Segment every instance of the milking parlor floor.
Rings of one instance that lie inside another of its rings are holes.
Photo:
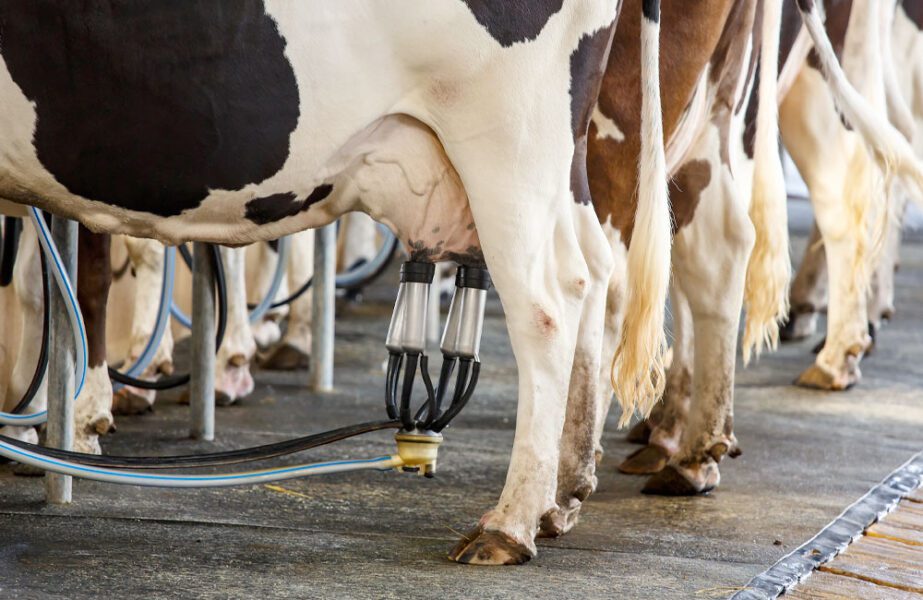
[[[897,318],[881,333],[875,353],[863,362],[864,382],[852,391],[836,394],[805,391],[789,384],[813,358],[810,351],[821,336],[787,347],[737,374],[735,427],[744,454],[722,464],[722,486],[709,497],[672,499],[641,496],[642,479],[618,474],[615,465],[634,448],[611,426],[607,432],[599,488],[584,508],[582,522],[563,539],[539,542],[539,556],[524,567],[489,569],[459,566],[446,560],[447,551],[496,499],[503,484],[513,436],[516,395],[515,369],[498,301],[490,305],[482,354],[484,365],[478,394],[446,436],[436,480],[373,472],[285,482],[278,485],[203,491],[155,490],[76,481],[73,506],[45,507],[40,480],[14,477],[8,467],[0,467],[0,598],[385,598],[724,598],[811,536],[923,446],[923,243],[907,241],[898,281]],[[364,305],[340,310],[336,350],[336,394],[317,396],[300,389],[306,375],[256,372],[257,392],[237,405],[218,410],[218,438],[214,445],[187,441],[187,409],[177,404],[177,395],[163,395],[152,414],[118,419],[118,432],[104,440],[104,449],[111,454],[175,454],[262,444],[381,416],[383,341],[389,317],[392,274],[368,294]],[[392,452],[388,433],[319,450],[307,458],[364,457]],[[803,234],[794,243],[799,257],[804,245]]]

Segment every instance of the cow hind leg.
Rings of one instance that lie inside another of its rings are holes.
[[[796,381],[800,386],[829,390],[844,390],[860,380],[859,361],[871,343],[868,328],[866,288],[869,277],[867,266],[869,247],[867,225],[870,218],[869,200],[872,165],[856,134],[845,129],[827,92],[821,75],[812,69],[804,69],[782,104],[780,125],[783,139],[808,186],[818,228],[823,240],[829,283],[829,298],[827,316],[827,338],[813,365],[803,372]],[[833,153],[826,151],[831,146],[839,149]]]
[[[665,467],[669,459],[677,452],[689,409],[692,393],[692,373],[694,356],[692,322],[692,316],[687,297],[675,281],[671,291],[674,340],[672,361],[668,370],[663,400],[653,411],[645,423],[649,432],[644,446],[627,457],[618,467],[621,472],[634,475],[647,475],[659,472]]]
[[[687,290],[694,335],[694,361],[692,397],[687,421],[683,427],[678,450],[670,459],[666,467],[650,478],[643,489],[644,493],[662,495],[690,495],[706,493],[718,485],[720,479],[718,464],[725,454],[737,454],[736,440],[733,433],[733,391],[737,341],[747,264],[755,238],[754,227],[748,216],[742,192],[725,165],[713,165],[712,170],[717,173],[705,191],[691,223],[677,235],[674,246],[674,274],[682,290]]]
[[[580,238],[587,264],[592,266],[590,280],[579,284],[586,292],[578,333],[577,344],[571,374],[564,427],[560,444],[560,454],[557,478],[556,506],[542,516],[539,535],[553,537],[563,535],[576,524],[582,504],[596,488],[597,445],[602,428],[599,420],[606,418],[601,406],[603,393],[611,397],[611,385],[608,379],[601,381],[599,375],[604,363],[608,365],[608,361],[602,359],[602,348],[609,348],[611,344],[604,344],[604,328],[600,326],[607,317],[607,279],[604,274],[610,261],[597,262],[595,254],[600,253],[604,256],[611,251],[593,231],[599,228],[594,212],[578,209],[576,219],[579,225]]]
[[[815,223],[812,229],[801,263],[793,281],[790,296],[790,309],[788,321],[780,331],[780,336],[783,341],[797,341],[808,337],[816,333],[818,312],[827,306],[827,268],[826,255],[820,231]]]

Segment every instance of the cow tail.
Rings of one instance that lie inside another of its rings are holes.
[[[641,41],[642,108],[638,200],[632,237],[628,253],[628,289],[626,309],[619,345],[611,366],[611,381],[622,409],[620,426],[626,425],[636,411],[646,417],[664,390],[666,339],[664,328],[665,305],[669,285],[672,236],[663,131],[659,68],[660,0],[643,0]]]
[[[917,159],[910,144],[891,124],[881,111],[876,111],[864,97],[852,86],[837,59],[824,27],[822,14],[815,0],[796,0],[803,19],[812,40],[826,80],[838,109],[846,120],[860,135],[869,149],[876,163],[884,172],[886,181],[895,175],[904,181],[916,201],[923,204],[923,165]]]
[[[760,52],[758,91],[758,110],[754,149],[753,191],[749,214],[755,229],[755,243],[748,264],[744,296],[746,311],[746,323],[743,341],[743,357],[745,365],[749,362],[753,353],[758,357],[765,346],[773,350],[778,346],[780,324],[788,314],[789,287],[791,278],[787,212],[787,196],[778,142],[778,83],[777,79],[782,5],[782,0],[765,0],[762,4],[763,13]]]
[[[881,3],[881,31],[880,35],[882,64],[888,113],[891,121],[895,127],[904,137],[913,142],[916,127],[914,115],[901,91],[895,67],[895,61],[890,40],[896,14],[897,0],[888,0]]]

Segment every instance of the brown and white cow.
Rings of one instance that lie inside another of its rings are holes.
[[[757,71],[775,72],[780,3],[711,1],[692,14],[682,1],[663,4],[662,85],[664,89],[664,122],[672,179],[670,190],[674,221],[672,306],[674,323],[673,359],[665,382],[664,403],[654,411],[649,444],[619,467],[629,473],[655,473],[644,489],[646,493],[685,494],[707,492],[719,483],[717,462],[727,453],[735,454],[737,445],[733,432],[733,384],[740,312],[746,296],[749,321],[745,344],[755,347],[774,335],[777,320],[782,313],[788,276],[787,234],[779,157],[775,142],[775,79],[757,78]],[[631,46],[631,30],[617,35],[610,61],[625,61],[608,71],[591,128],[590,171],[594,202],[616,253],[633,246],[634,179],[624,159],[638,152],[639,131],[630,109],[634,97],[622,91],[631,83],[626,76],[638,61],[617,49]],[[625,301],[620,280],[612,279],[608,310],[617,315]],[[617,340],[619,318],[607,319],[607,345]],[[564,512],[550,531],[566,530],[573,518]],[[757,285],[745,290],[748,272]],[[605,397],[599,402],[603,415],[608,403]]]
[[[723,239],[730,251],[728,218],[715,215],[699,222],[698,246],[689,244],[694,260],[705,263],[684,287],[684,265],[691,259],[679,255],[686,246],[686,233],[680,228],[674,248],[675,277],[673,296],[675,347],[662,407],[658,407],[647,423],[640,424],[629,437],[647,444],[619,467],[629,473],[658,473],[647,486],[646,491],[664,493],[694,493],[710,489],[717,481],[717,458],[734,447],[730,398],[734,363],[733,346],[737,327],[725,326],[723,338],[713,332],[704,336],[708,326],[713,326],[722,306],[729,306],[728,316],[734,315],[735,304],[727,302],[734,278],[726,279],[731,272],[714,258],[734,254],[717,252]],[[785,98],[781,116],[783,134],[795,131],[805,136],[822,122],[832,130],[844,129],[832,96],[848,105],[847,111],[860,111],[855,120],[863,125],[860,133],[848,133],[849,139],[843,142],[866,172],[876,167],[865,151],[865,143],[901,146],[900,140],[873,119],[874,115],[857,98],[843,97],[843,82],[836,83],[834,75],[817,71],[821,54],[827,62],[833,54],[831,47],[813,54],[812,67],[801,67],[810,49],[810,38],[819,39],[817,11],[806,5],[814,31],[800,33],[802,20],[793,2],[785,6],[782,53],[784,59],[779,79],[780,97]],[[689,200],[712,180],[693,171],[686,172],[678,171],[671,199],[678,224],[682,224]],[[831,153],[821,151],[819,144],[827,144],[829,139],[819,135],[811,147],[802,145],[800,151],[826,161]],[[810,100],[827,102],[820,107],[810,107],[804,99],[805,69],[814,68]],[[757,291],[763,278],[751,259],[746,286]],[[785,224],[783,196],[776,196],[774,221]],[[698,439],[706,458],[690,459],[687,447]],[[865,179],[851,184],[870,196],[874,179]],[[776,244],[787,244],[785,232],[770,234]],[[775,302],[775,316],[786,307],[784,302]],[[744,340],[746,361],[749,333],[755,331],[749,326]],[[837,40],[835,18],[827,26]],[[714,281],[716,293],[709,296],[707,282]],[[901,167],[911,174],[916,167],[909,162]],[[729,343],[732,349],[721,358],[721,349]],[[698,212],[695,208],[691,231],[695,231]],[[772,286],[776,300],[782,287]],[[700,387],[713,390],[711,396],[702,393]],[[665,119],[671,113],[665,105]],[[905,149],[900,159],[907,161]],[[683,19],[677,27],[689,24]],[[704,319],[706,326],[696,324]],[[748,313],[753,303],[747,302]]]
[[[851,329],[858,331],[866,314],[870,333],[875,331],[894,314],[894,271],[897,267],[902,213],[907,201],[906,191],[898,187],[891,196],[888,228],[873,271],[865,264],[869,259],[855,256],[836,233],[836,226],[827,222],[824,236],[816,224],[812,230],[807,249],[793,284],[791,296],[792,314],[787,330],[787,339],[800,339],[813,334],[816,329],[817,313],[829,305],[839,304],[844,295],[859,305],[851,312],[845,311],[852,324]],[[874,56],[880,47],[881,71],[871,71],[881,75],[879,91],[886,94],[889,117],[900,131],[913,141],[917,156],[923,156],[923,14],[920,4],[901,0],[895,8],[892,3],[882,3],[881,23],[884,43],[879,46],[876,38],[870,38],[862,27],[862,15],[855,16],[850,2],[829,7],[830,21],[839,25],[830,33],[841,38],[841,47],[848,35],[856,36]],[[858,362],[862,355],[852,356],[845,370],[811,369],[818,376],[800,379],[803,383],[827,389],[842,389],[859,381]],[[823,200],[827,188],[837,186],[837,177],[843,177],[843,169],[835,166],[849,159],[838,154],[825,165],[807,162],[804,166],[819,182],[815,186],[817,195]],[[845,337],[841,334],[844,310],[836,307],[827,328],[835,340]],[[845,280],[853,282],[845,294],[842,290],[844,273],[847,268]],[[851,198],[848,181],[843,180],[844,198]],[[842,220],[846,213],[839,211],[842,229]],[[897,56],[903,57],[900,62],[893,60]],[[874,198],[860,200],[873,203]],[[812,188],[812,201],[817,205]],[[829,272],[828,262],[835,267]],[[835,221],[835,214],[826,221]],[[862,261],[857,270],[855,261]],[[858,76],[869,76],[861,71]],[[873,258],[877,253],[867,252]]]

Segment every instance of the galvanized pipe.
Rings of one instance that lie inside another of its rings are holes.
[[[214,440],[215,420],[215,392],[214,381],[216,348],[215,343],[215,301],[214,270],[211,261],[209,245],[204,243],[194,242],[193,269],[192,341],[190,393],[191,425],[190,433],[193,438],[209,441]]]
[[[74,413],[75,359],[73,332],[67,313],[66,300],[60,290],[55,287],[50,295],[50,349],[47,394],[48,418],[46,428],[46,446],[69,451],[73,449],[74,439]],[[61,263],[71,281],[76,282],[78,230],[77,222],[53,216],[51,227],[52,237],[61,257]],[[45,490],[46,502],[53,504],[69,504],[72,500],[72,477],[63,474],[47,473],[45,480]]]
[[[333,387],[334,365],[334,332],[336,277],[336,224],[332,223],[315,231],[315,238],[312,319],[313,330],[311,355],[311,370],[309,376],[309,388],[315,391],[331,391]]]

